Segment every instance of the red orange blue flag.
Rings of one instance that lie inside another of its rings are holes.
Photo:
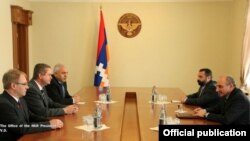
[[[95,76],[94,85],[97,86],[105,87],[109,86],[108,71],[108,66],[109,56],[108,45],[107,40],[106,33],[103,16],[102,11],[101,9],[100,11],[100,21],[99,32],[98,47],[97,51],[96,66]]]

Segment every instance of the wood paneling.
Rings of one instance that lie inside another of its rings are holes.
[[[27,10],[25,10],[21,7],[12,5],[11,8],[11,15],[12,27],[13,47],[13,67],[20,70],[24,72],[28,75],[29,73],[29,61],[28,34],[28,26],[32,24],[32,13],[34,12]]]

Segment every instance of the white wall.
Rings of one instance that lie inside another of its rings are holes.
[[[5,72],[7,68],[11,68],[12,66],[12,47],[11,36],[12,38],[11,29],[10,11],[10,9],[9,4],[10,6],[10,1],[0,1],[0,10],[1,8],[0,17],[1,21],[0,28],[0,49],[0,73],[1,79],[2,81],[2,76],[4,72]],[[1,80],[0,87],[0,93],[1,93],[3,89],[2,86],[2,82]]]
[[[0,17],[0,38],[0,76],[1,80],[0,87],[0,94],[3,90],[2,83],[2,77],[5,72],[10,69],[13,68],[13,56],[12,35],[11,15],[11,11],[10,6],[13,5],[18,5],[23,7],[24,8],[29,8],[29,2],[25,0],[1,0],[0,3],[0,10],[1,8]]]
[[[221,74],[232,74],[238,80],[238,76],[239,68],[232,68],[229,61],[234,51],[234,47],[237,46],[237,53],[240,50],[239,43],[233,44],[234,39],[232,33],[234,28],[241,28],[242,23],[237,24],[233,24],[236,7],[234,1],[218,2],[182,2],[160,3],[102,3],[111,59],[110,64],[110,78],[112,86],[150,87],[154,85],[161,87],[178,87],[188,93],[197,90],[196,77],[198,69],[205,67],[211,68],[214,72],[215,80]],[[99,23],[99,3],[50,3],[32,2],[32,8],[34,12],[33,19],[33,42],[31,56],[32,59],[31,66],[39,62],[45,62],[53,66],[56,62],[63,62],[68,66],[70,73],[69,77],[70,89],[75,92],[83,86],[92,86],[94,73]],[[128,12],[136,13],[140,18],[142,22],[142,26],[141,33],[134,38],[130,39],[122,37],[117,30],[117,23],[121,15]],[[238,10],[237,18],[242,18],[244,11]],[[239,66],[239,57],[238,53],[234,65]],[[242,30],[235,35],[241,39]],[[241,1],[237,4],[245,3]]]
[[[112,86],[150,87],[154,85],[161,87],[179,87],[185,92],[189,93],[197,90],[196,77],[198,69],[205,67],[211,68],[214,72],[215,80],[221,74],[230,74],[234,76],[239,84],[241,41],[243,38],[245,9],[246,0],[239,0],[235,1],[205,2],[136,3],[103,3],[102,5],[111,59],[110,64],[110,80]],[[5,0],[0,2],[0,19],[2,20],[0,28],[0,50],[1,48],[0,56],[1,60],[0,71],[0,76],[12,66],[12,36],[10,16],[10,4],[17,4],[25,8],[33,11],[33,25],[29,28],[30,52],[30,76],[32,76],[33,68],[36,63],[43,62],[52,66],[59,62],[64,63],[70,71],[68,80],[70,92],[74,93],[84,86],[92,86],[94,74],[99,22],[99,3],[79,3],[75,2],[71,3],[31,2],[24,0]],[[117,23],[121,15],[129,12],[136,13],[142,21],[142,26],[141,33],[134,38],[128,39],[120,35],[117,29]]]

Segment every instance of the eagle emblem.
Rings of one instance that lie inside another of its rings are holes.
[[[118,29],[121,35],[125,37],[130,38],[134,37],[139,34],[139,33],[141,29],[141,22],[138,16],[132,13],[127,13],[122,16],[121,17],[118,22]]]

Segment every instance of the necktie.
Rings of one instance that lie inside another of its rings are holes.
[[[226,110],[226,106],[227,98],[225,98],[223,105],[224,103],[223,108],[222,114],[223,113],[224,114]]]
[[[19,100],[17,103],[18,108],[21,110],[22,110],[22,106]]]
[[[202,94],[205,87],[206,86],[202,86],[200,89],[199,96],[200,98]]]
[[[26,115],[21,101],[20,100],[17,102],[19,110],[21,111],[25,118],[26,120]]]
[[[62,93],[62,97],[65,98],[65,89],[63,84],[59,84],[61,85]]]
[[[48,107],[48,101],[46,97],[46,94],[44,89],[42,89],[41,92],[41,94],[43,101],[45,107]]]
[[[44,101],[45,101],[45,94],[43,88],[41,91],[42,94],[41,94]]]

